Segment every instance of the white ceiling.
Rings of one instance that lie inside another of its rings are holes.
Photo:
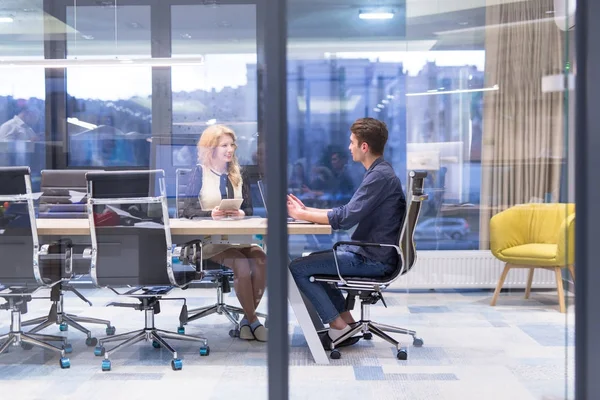
[[[522,0],[406,0],[406,9],[402,5],[405,0],[289,0],[288,38],[291,52],[321,53],[332,51],[405,51],[411,47],[418,50],[464,48],[481,48],[483,44],[481,30],[464,29],[485,27],[485,7]],[[90,7],[70,7],[66,25],[41,11],[42,0],[0,0],[0,16],[12,16],[14,23],[0,23],[0,56],[14,56],[16,45],[23,54],[36,55],[43,54],[43,40],[50,38],[49,34],[67,31],[69,35],[69,53],[79,55],[109,55],[133,54],[150,55],[150,10],[148,6]],[[255,7],[251,5],[219,5],[218,7],[204,6],[175,6],[172,10],[172,28],[173,52],[179,54],[220,52],[256,52],[256,24]],[[389,7],[397,12],[396,18],[386,21],[363,21],[358,18],[358,10],[376,6]],[[44,37],[44,19],[50,28]]]

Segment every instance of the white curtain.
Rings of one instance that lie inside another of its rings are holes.
[[[564,92],[542,92],[542,77],[562,74],[564,70],[563,34],[557,27],[550,12],[553,8],[553,0],[534,0],[487,7],[485,45],[486,54],[485,75],[485,87],[498,86],[498,90],[486,92],[484,98],[480,235],[480,248],[489,249],[489,221],[493,215],[516,204],[531,202],[548,201],[557,202],[559,197],[561,164],[564,160],[565,118]]]

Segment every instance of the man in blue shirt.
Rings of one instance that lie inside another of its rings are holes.
[[[382,158],[389,131],[384,123],[372,118],[360,118],[351,127],[349,150],[354,161],[362,163],[366,170],[363,180],[348,204],[328,210],[307,207],[293,195],[288,196],[288,212],[292,218],[323,224],[330,224],[334,230],[356,228],[351,237],[353,241],[398,245],[401,227],[406,211],[406,202],[400,181],[390,164]],[[309,278],[314,275],[338,275],[332,250],[327,250],[294,260],[290,265],[290,269],[301,292],[311,301],[324,324],[329,324],[328,338],[334,341],[349,331],[355,321],[346,307],[345,300],[340,290],[322,282],[310,282]],[[390,274],[395,270],[399,259],[394,248],[384,248],[349,246],[340,246],[337,251],[337,258],[342,276],[363,277],[378,277]],[[353,339],[349,344],[357,342]]]

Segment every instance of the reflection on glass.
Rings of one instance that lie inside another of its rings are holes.
[[[544,376],[565,376],[565,363],[571,369],[572,354],[550,352],[550,345],[572,351],[572,318],[561,317],[559,311],[570,313],[572,275],[569,270],[572,254],[570,218],[574,194],[572,147],[572,102],[565,94],[565,84],[573,79],[573,33],[556,21],[553,0],[474,2],[396,1],[385,5],[387,13],[376,15],[366,6],[340,8],[330,4],[313,5],[291,0],[288,15],[288,59],[289,191],[318,207],[335,207],[348,201],[341,195],[345,176],[334,173],[345,162],[338,151],[347,151],[348,128],[354,119],[369,116],[385,121],[390,133],[385,159],[390,162],[403,182],[411,169],[428,171],[424,189],[427,194],[415,232],[418,254],[417,267],[400,279],[397,288],[469,291],[459,295],[437,292],[433,295],[409,293],[409,314],[397,309],[396,318],[423,317],[427,324],[412,320],[420,330],[436,320],[441,324],[467,331],[481,322],[504,329],[504,334],[526,335],[520,343],[523,353],[486,360],[486,365],[523,368],[543,357],[548,369]],[[349,238],[348,232],[337,232],[330,238],[290,237],[293,258],[310,251],[331,249],[333,242]],[[513,391],[515,397],[550,398],[573,397],[570,390],[565,397],[563,379],[552,388],[518,379],[525,391]],[[499,330],[491,329],[485,343],[471,343],[455,351],[471,353],[469,360],[478,364],[480,354],[504,353],[504,341],[494,339]],[[493,221],[502,220],[505,211],[520,207],[557,211],[539,219],[534,212],[498,226]],[[342,168],[356,187],[363,173],[350,162]],[[497,384],[497,376],[481,374],[481,381]],[[408,351],[418,362],[423,353]],[[490,308],[495,287],[499,296]],[[433,333],[424,333],[425,345]]]
[[[136,66],[119,67],[101,67],[69,68],[67,72],[67,126],[69,141],[69,154],[68,165],[78,167],[133,167],[149,165],[152,112],[152,72],[150,67]],[[67,24],[73,28],[67,36],[67,46],[68,58],[73,59],[79,57],[91,58],[112,56],[122,58],[150,55],[150,8],[146,6],[119,6],[115,15],[115,8],[106,6],[67,7]]]
[[[257,138],[258,137],[256,75],[256,7],[252,5],[219,5],[218,7],[199,5],[195,6],[172,6],[172,53],[174,57],[203,55],[204,63],[200,66],[173,66],[172,71],[173,113],[173,138],[172,157],[174,166],[183,167],[192,166],[196,163],[194,145],[194,139],[200,136],[206,127],[215,124],[224,124],[235,130],[237,137],[237,155],[242,166],[256,164]]]

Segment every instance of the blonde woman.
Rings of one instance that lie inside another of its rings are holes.
[[[184,205],[183,215],[188,218],[199,217],[210,217],[217,220],[227,217],[240,218],[252,215],[253,210],[249,185],[243,178],[235,152],[237,145],[234,131],[223,125],[212,125],[203,132],[197,145],[198,155],[198,163],[191,176]],[[240,324],[240,339],[267,341],[267,329],[261,324],[256,315],[256,309],[260,302],[266,286],[266,256],[261,247],[249,245],[210,244],[203,247],[204,258],[221,264],[233,270],[235,291],[245,315]],[[243,202],[239,210],[231,211],[219,210],[219,203],[226,198],[242,198]]]

